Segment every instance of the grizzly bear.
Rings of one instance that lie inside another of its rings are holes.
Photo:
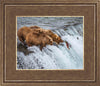
[[[53,42],[52,38],[45,34],[43,34],[37,33],[39,34],[32,32],[28,34],[26,38],[26,44],[29,46],[36,45],[36,46],[40,45],[40,50],[42,50],[42,48],[49,44],[50,46],[51,44],[52,46]]]
[[[50,30],[43,29],[37,26],[31,26],[30,28],[34,30],[35,31],[40,32],[38,33],[43,33],[48,35],[53,39],[54,43],[55,41],[58,45],[61,41],[62,42],[64,41],[60,38],[62,37],[60,37],[56,34],[54,33]]]
[[[29,46],[36,45],[36,46],[40,45],[40,49],[41,49],[47,45],[47,44],[52,45],[54,41],[55,42],[58,44],[61,42],[62,42],[64,41],[60,38],[62,37],[60,37],[56,34],[54,33],[50,30],[43,29],[37,26],[32,26],[30,27],[23,27],[18,30],[17,34],[20,41],[26,45],[27,44]]]
[[[33,32],[38,34],[40,31],[40,27],[36,26],[27,27],[25,26],[23,27],[22,27],[18,30],[17,35],[20,41],[24,44],[25,44],[26,37],[28,33]],[[36,29],[38,30],[35,30]]]
[[[36,31],[41,34],[41,33],[44,34],[45,34],[51,37],[55,43],[56,42],[58,45],[61,41],[62,42],[64,41],[60,38],[62,37],[60,37],[56,34],[54,33],[50,30],[46,30],[38,27],[37,29],[34,29],[32,30]]]
[[[61,38],[61,37],[54,33],[50,30],[43,29],[37,26],[32,26],[34,28],[35,27],[37,28],[32,30],[34,30],[35,33],[35,31],[40,34],[45,34],[52,38],[53,42],[57,43],[58,45],[60,42],[64,42]],[[66,40],[66,45],[69,50],[69,44]]]

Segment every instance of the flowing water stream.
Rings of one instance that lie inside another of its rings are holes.
[[[67,48],[65,42],[61,43],[58,45],[57,46],[54,42],[54,45],[48,45],[45,47],[44,47],[42,51],[39,48],[39,46],[34,46],[26,48],[25,47],[19,40],[17,36],[17,68],[20,69],[83,69],[83,58],[84,60],[83,53],[84,46],[83,39],[83,17],[18,17],[17,20],[17,30],[21,27],[25,26],[29,26],[36,25],[41,27],[42,28],[46,29],[50,29],[55,33],[59,35],[63,40],[67,41],[70,45],[70,49]]]

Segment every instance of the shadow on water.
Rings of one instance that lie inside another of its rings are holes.
[[[29,48],[27,46],[20,43],[17,47],[17,49],[19,52],[23,52],[25,55],[29,55],[30,53],[34,53],[34,51],[30,51],[26,48]]]

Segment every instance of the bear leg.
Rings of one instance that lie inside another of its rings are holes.
[[[42,44],[41,43],[40,48],[41,52],[43,48]]]
[[[42,52],[43,47],[45,47],[46,46],[44,42],[43,41],[40,45],[40,49]]]

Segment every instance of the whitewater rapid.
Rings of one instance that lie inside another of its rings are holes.
[[[83,69],[84,66],[82,65],[84,64],[83,61],[84,58],[83,57],[84,44],[83,41],[83,24],[81,23],[79,24],[75,24],[68,26],[58,27],[61,29],[56,29],[52,30],[52,31],[60,36],[63,40],[67,41],[70,45],[70,49],[69,50],[66,46],[66,43],[65,42],[61,43],[58,45],[48,45],[45,47],[44,47],[42,51],[40,50],[38,46],[34,46],[26,48],[23,45],[19,40],[17,37],[17,49],[18,47],[17,54],[17,68],[20,69]]]

